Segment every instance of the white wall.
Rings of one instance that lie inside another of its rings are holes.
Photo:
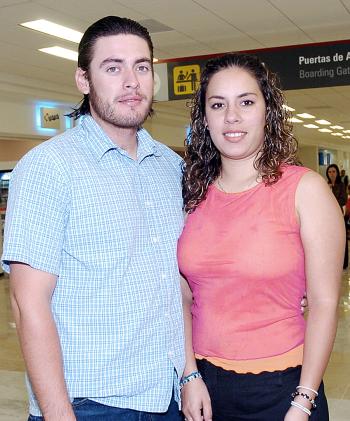
[[[299,144],[298,152],[298,156],[303,166],[307,167],[317,172],[318,172],[319,168],[318,161],[318,147],[316,146],[303,145]]]
[[[35,137],[50,137],[64,130],[68,126],[69,128],[70,124],[63,115],[70,111],[70,105],[66,104],[59,104],[51,102],[40,102],[39,103],[2,101],[1,99],[0,104],[0,137]],[[60,112],[60,130],[46,129],[41,129],[38,121],[40,105],[41,107],[49,106],[58,108]]]
[[[70,104],[66,103],[31,102],[27,100],[17,102],[1,98],[0,103],[0,168],[7,168],[19,159],[27,151],[41,142],[70,127],[71,122],[63,116],[70,112],[75,103]],[[159,102],[155,104],[156,115],[146,121],[145,126],[156,139],[174,148],[181,149],[184,145],[186,130],[190,120],[189,109],[184,102],[179,101],[175,104]],[[60,130],[55,130],[40,129],[37,121],[38,107],[42,106],[53,105],[60,110]],[[318,146],[299,143],[299,157],[304,165],[318,172]],[[343,151],[340,146],[334,153],[334,161],[349,174],[350,152]]]

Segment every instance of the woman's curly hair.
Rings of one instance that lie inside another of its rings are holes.
[[[182,182],[184,205],[185,212],[192,213],[200,203],[205,198],[209,185],[215,181],[221,172],[221,159],[220,154],[212,141],[205,123],[205,113],[206,93],[211,77],[219,71],[232,67],[238,67],[247,71],[256,79],[264,98],[266,106],[266,113],[265,136],[262,148],[255,160],[254,165],[263,181],[267,185],[277,182],[282,174],[280,165],[287,164],[298,165],[297,152],[297,141],[293,135],[289,112],[284,106],[285,100],[276,75],[268,70],[264,63],[255,56],[246,54],[230,53],[208,61],[201,75],[200,84],[191,102],[191,122],[189,138],[186,143]]]

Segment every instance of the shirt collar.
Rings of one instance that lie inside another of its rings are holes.
[[[128,156],[126,152],[112,141],[103,130],[99,124],[89,115],[85,115],[81,123],[83,130],[85,130],[87,134],[86,139],[97,160],[100,161],[107,152],[113,149],[117,150],[122,155]],[[157,143],[148,132],[145,128],[140,128],[137,133],[138,146],[137,153],[138,162],[141,162],[145,157],[150,155],[161,156],[161,151]]]

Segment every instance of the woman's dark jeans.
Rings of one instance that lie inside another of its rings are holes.
[[[285,415],[291,405],[291,395],[299,384],[301,367],[292,368],[282,371],[268,372],[264,372],[260,374],[240,374],[217,367],[205,360],[197,360],[198,368],[201,373],[209,391],[212,403],[213,413],[213,421],[283,421]],[[310,420],[315,421],[329,421],[328,408],[327,401],[324,392],[323,382],[318,391],[319,395],[316,400],[317,408],[312,413]]]

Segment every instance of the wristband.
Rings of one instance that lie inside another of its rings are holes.
[[[180,380],[179,387],[180,385],[180,390],[182,389],[184,385],[192,381],[197,378],[202,378],[202,377],[199,371],[195,371],[184,377]]]

